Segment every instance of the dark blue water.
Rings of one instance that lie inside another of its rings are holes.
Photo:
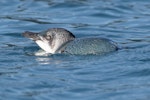
[[[149,100],[150,98],[150,0],[0,0],[0,66],[0,100]],[[118,43],[118,44],[122,49],[116,52],[110,54],[99,56],[101,55],[87,55],[83,56],[77,55],[63,55],[41,56],[34,56],[33,53],[38,51],[39,47],[34,42],[27,39],[20,34],[26,30],[38,32],[52,27],[59,27],[68,29],[76,35],[76,37],[97,36],[108,38]]]

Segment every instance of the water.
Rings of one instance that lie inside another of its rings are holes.
[[[148,0],[0,0],[0,41],[0,53],[1,51],[0,60],[0,100],[149,100],[150,96],[150,52],[149,54],[150,48],[150,1]],[[76,37],[97,36],[108,38],[118,43],[119,47],[124,48],[114,53],[100,56],[98,55],[86,55],[82,56],[78,55],[63,55],[41,56],[37,56],[31,55],[40,48],[33,42],[23,37],[21,33],[27,30],[37,32],[54,27],[59,27],[68,29],[76,35]]]

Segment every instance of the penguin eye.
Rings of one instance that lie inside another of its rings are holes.
[[[48,40],[51,40],[51,36],[49,35],[45,35],[47,34],[43,35],[44,38]]]
[[[47,35],[45,38],[48,40],[51,40],[52,39],[51,36]]]

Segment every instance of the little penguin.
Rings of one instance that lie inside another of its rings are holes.
[[[23,34],[23,36],[28,38],[36,42],[39,46],[41,48],[47,53],[56,54],[60,53],[69,54],[77,54],[81,55],[94,54],[104,54],[118,50],[116,43],[108,39],[99,37],[91,37],[75,38],[75,36],[69,31],[63,28],[52,28],[45,31],[39,33],[27,31],[26,30]]]

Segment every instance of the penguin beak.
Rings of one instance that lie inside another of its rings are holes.
[[[30,32],[28,31],[24,31],[26,32],[22,33],[23,36],[32,40],[36,42],[39,46],[40,47],[47,52],[52,53],[50,45],[49,46],[49,41],[46,40],[43,36],[39,35],[39,33]]]
[[[40,38],[38,33],[31,32],[29,31],[24,31],[26,32],[22,33],[23,36],[30,39],[34,41],[42,39]]]

